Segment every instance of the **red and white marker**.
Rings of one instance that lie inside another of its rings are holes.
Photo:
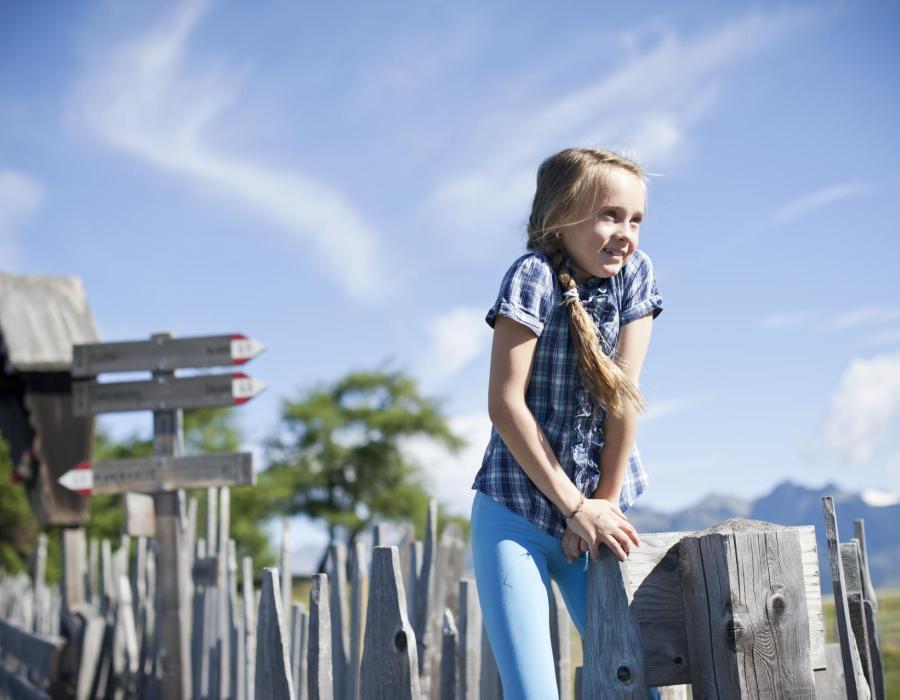
[[[234,404],[243,404],[250,400],[263,391],[268,386],[264,381],[251,377],[243,373],[232,373],[232,395]]]
[[[91,496],[93,488],[93,472],[91,463],[85,460],[74,467],[61,476],[58,480],[59,483],[70,490],[83,496]]]
[[[265,346],[260,342],[241,334],[233,334],[231,342],[231,350],[232,364],[237,365],[245,364],[263,351]]]

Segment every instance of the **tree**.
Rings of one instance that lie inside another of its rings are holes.
[[[464,441],[450,431],[437,402],[421,396],[413,379],[400,372],[378,370],[371,372],[352,372],[332,384],[321,384],[302,393],[297,400],[283,402],[280,433],[267,442],[268,467],[259,479],[276,486],[278,510],[287,515],[303,514],[327,521],[331,542],[335,541],[337,528],[348,530],[350,542],[378,516],[388,519],[411,519],[420,535],[424,532],[429,496],[421,481],[421,468],[402,453],[400,443],[403,438],[423,436],[439,441],[454,453],[464,446]],[[324,556],[318,570],[324,570]]]
[[[9,453],[8,443],[0,435],[0,569],[12,574],[17,573],[23,569],[34,546],[34,542],[39,529],[31,509],[23,485],[12,482],[12,464]]]

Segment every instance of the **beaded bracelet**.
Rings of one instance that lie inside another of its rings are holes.
[[[580,512],[581,512],[585,499],[583,492],[580,496],[580,500],[578,505],[574,511],[570,515],[565,518],[566,521],[572,518]]]

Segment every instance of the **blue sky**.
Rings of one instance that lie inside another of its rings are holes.
[[[545,156],[570,145],[593,144],[626,150],[653,174],[640,247],[652,257],[665,310],[656,321],[641,385],[650,407],[636,438],[652,482],[637,505],[675,511],[714,491],[753,499],[784,479],[900,493],[900,242],[900,140],[899,7],[888,3],[473,3],[215,3],[190,0],[164,4],[9,2],[0,6],[0,269],[23,274],[79,275],[104,340],[133,339],[164,329],[183,336],[243,331],[266,344],[267,351],[247,367],[270,388],[239,412],[251,449],[276,429],[280,401],[320,381],[387,362],[413,372],[428,394],[441,398],[454,427],[471,442],[457,458],[421,442],[407,448],[425,463],[437,496],[464,513],[490,428],[485,407],[491,333],[483,319],[507,267],[521,253],[536,167]],[[151,429],[147,414],[101,419],[116,434]]]

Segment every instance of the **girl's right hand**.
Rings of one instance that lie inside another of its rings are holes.
[[[618,505],[606,499],[585,499],[581,512],[567,521],[568,527],[587,543],[591,559],[595,560],[599,559],[599,548],[603,543],[610,548],[620,561],[625,561],[632,545],[640,546],[640,540],[635,529],[619,509]]]

